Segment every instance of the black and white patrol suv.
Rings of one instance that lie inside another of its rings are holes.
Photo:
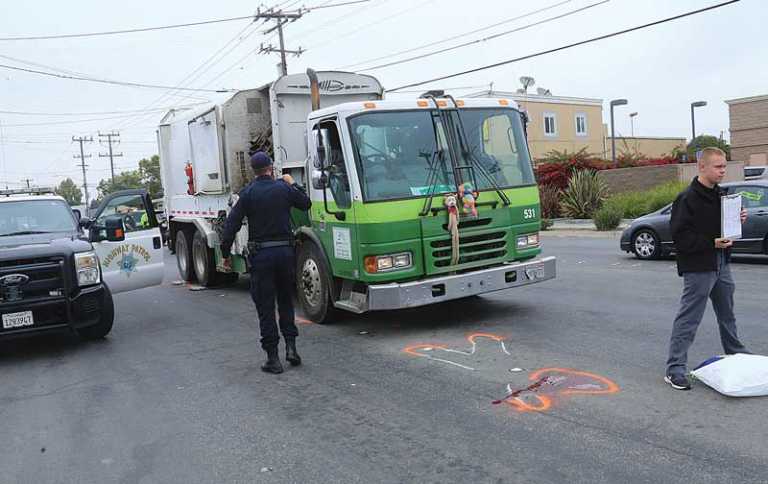
[[[151,202],[144,189],[116,193],[104,200],[93,219],[82,218],[61,197],[49,194],[44,190],[7,190],[0,193],[0,339],[47,331],[69,329],[86,339],[101,339],[111,331],[114,318],[113,293],[161,284],[163,271],[160,233]]]

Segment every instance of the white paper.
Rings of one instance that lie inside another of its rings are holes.
[[[345,260],[352,260],[351,241],[350,230],[346,228],[333,227],[334,253],[334,258]]]
[[[741,211],[742,209],[742,198],[741,194],[736,194],[722,197],[721,202],[721,217],[722,237],[728,239],[740,239],[742,235]]]

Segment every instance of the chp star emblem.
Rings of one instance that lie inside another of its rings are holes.
[[[138,263],[138,259],[135,257],[133,252],[129,252],[123,256],[120,262],[120,271],[124,273],[129,277],[131,273],[136,272],[136,267]]]

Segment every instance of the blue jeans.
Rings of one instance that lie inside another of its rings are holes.
[[[294,340],[299,334],[294,320],[295,316],[293,302],[296,281],[295,274],[295,261],[294,248],[285,246],[262,249],[249,256],[250,272],[250,293],[255,304],[259,318],[262,349],[267,350],[277,348],[279,341],[279,337],[275,311],[275,302],[277,301],[280,331],[285,340]]]
[[[684,286],[679,312],[674,322],[667,364],[667,374],[685,374],[687,370],[687,352],[693,342],[707,305],[707,299],[711,300],[717,318],[723,350],[726,354],[749,353],[738,338],[736,323],[733,310],[735,285],[731,273],[730,266],[723,255],[718,251],[718,270],[713,272],[689,272],[683,274]]]

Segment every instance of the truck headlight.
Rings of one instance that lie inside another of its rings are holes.
[[[517,237],[517,249],[521,250],[533,248],[539,246],[539,236],[538,232],[531,234],[521,235]]]
[[[408,268],[412,266],[412,259],[410,251],[403,253],[372,256],[366,256],[364,259],[364,264],[366,272],[373,273],[385,272],[404,269]]]
[[[75,254],[75,266],[77,275],[78,285],[82,287],[97,284],[101,282],[100,266],[98,258],[95,252],[85,252]]]

